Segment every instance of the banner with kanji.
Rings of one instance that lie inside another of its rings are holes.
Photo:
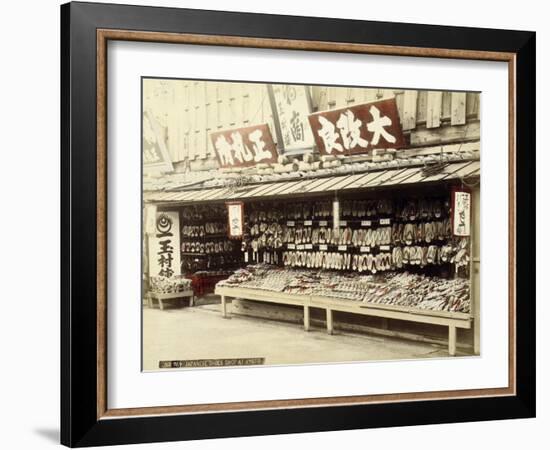
[[[394,98],[339,109],[320,112],[309,115],[309,121],[313,135],[320,153],[326,155],[345,155],[367,153],[373,149],[393,149],[400,148],[406,145],[401,126],[397,106]]]
[[[157,212],[154,232],[149,237],[149,273],[151,277],[158,276],[170,277],[174,275],[180,275],[180,239],[179,216],[178,211],[170,211],[168,212]]]
[[[298,150],[312,148],[314,144],[314,139],[311,130],[309,126],[308,117],[311,112],[310,100],[307,86],[297,85],[271,85],[273,95],[274,105],[276,111],[282,139],[282,145],[279,146],[287,150]]]
[[[249,167],[261,163],[273,163],[277,161],[278,153],[267,123],[243,128],[215,132],[210,134],[210,136],[220,167],[224,168],[241,167]]]

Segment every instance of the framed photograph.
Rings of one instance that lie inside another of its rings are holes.
[[[61,7],[62,105],[62,284],[61,351],[62,357],[61,442],[70,447],[535,417],[535,221],[535,33],[530,32],[71,2]]]

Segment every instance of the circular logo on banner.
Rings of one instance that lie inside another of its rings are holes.
[[[167,215],[163,214],[161,214],[157,219],[156,226],[158,231],[163,234],[167,233],[171,230],[172,224],[172,220]]]

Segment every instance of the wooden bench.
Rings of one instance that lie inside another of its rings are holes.
[[[310,331],[310,308],[326,309],[326,325],[328,334],[332,334],[334,330],[333,311],[343,312],[390,319],[394,319],[445,326],[448,327],[448,347],[449,355],[454,356],[456,351],[457,328],[471,329],[472,314],[455,312],[423,310],[417,308],[370,303],[348,300],[340,300],[335,298],[284,293],[245,288],[222,286],[224,287],[216,287],[215,293],[221,296],[221,307],[223,317],[228,317],[227,297],[282,304],[300,306],[304,309],[304,331]]]
[[[194,294],[193,290],[186,290],[181,292],[171,293],[158,293],[150,291],[147,295],[148,299],[148,307],[153,308],[154,304],[153,300],[157,300],[160,310],[163,310],[164,308],[163,302],[170,300],[174,300],[184,298],[189,298],[189,306],[194,306]]]

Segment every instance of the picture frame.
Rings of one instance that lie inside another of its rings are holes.
[[[61,7],[61,326],[61,443],[71,447],[245,436],[535,417],[535,186],[535,36],[533,32],[241,13],[72,2]],[[431,58],[501,61],[507,63],[509,76],[508,142],[509,202],[508,246],[509,266],[509,384],[503,388],[399,394],[393,393],[366,396],[326,397],[194,405],[151,406],[147,408],[110,409],[107,403],[107,234],[107,150],[107,44],[111,41],[126,41],[274,49]]]

